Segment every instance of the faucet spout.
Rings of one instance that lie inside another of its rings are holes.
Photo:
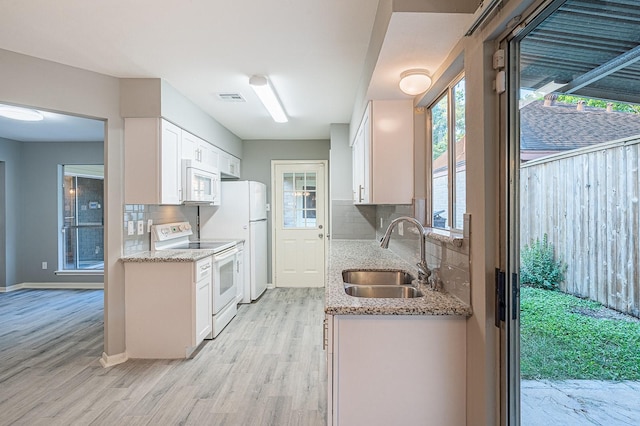
[[[405,216],[401,216],[391,221],[380,243],[380,247],[387,249],[389,244],[390,237],[393,230],[399,222],[410,222],[417,228],[420,234],[420,262],[416,264],[418,271],[418,278],[420,282],[426,282],[426,281],[430,274],[426,261],[425,250],[425,245],[426,231],[420,222],[416,218]]]

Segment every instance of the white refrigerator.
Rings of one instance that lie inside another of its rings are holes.
[[[205,240],[244,239],[244,282],[242,303],[250,303],[255,300],[265,291],[267,284],[267,236],[266,185],[260,182],[250,181],[222,181],[221,186],[221,199],[220,206],[200,208],[200,239]]]

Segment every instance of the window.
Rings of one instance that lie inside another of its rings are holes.
[[[316,228],[316,172],[283,173],[283,228]]]
[[[85,165],[76,165],[72,166],[63,166],[63,176],[62,215],[63,223],[61,237],[61,254],[60,269],[64,271],[91,270],[96,271],[103,270],[104,264],[104,230],[103,201],[104,187],[103,166]]]
[[[465,145],[465,81],[463,76],[454,81],[429,109],[429,114],[431,123],[430,132],[430,147],[431,159],[430,163],[431,177],[431,210],[432,226],[438,228],[462,230],[463,224],[463,216],[466,209],[466,168]]]

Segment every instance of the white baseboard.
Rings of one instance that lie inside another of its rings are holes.
[[[266,288],[269,289],[274,289],[275,287],[276,286],[272,283],[267,283],[267,284]]]
[[[90,283],[92,282],[27,282],[13,285],[6,287],[0,287],[0,292],[6,292],[24,289],[104,289],[104,283],[100,282]]]
[[[13,285],[5,287],[0,287],[0,293],[2,293],[19,290],[24,288],[23,285],[24,284],[17,284]]]
[[[129,359],[126,353],[127,352],[114,355],[108,355],[103,352],[102,356],[99,361],[103,368],[108,368],[125,362]]]

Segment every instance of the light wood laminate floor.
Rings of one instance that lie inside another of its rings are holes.
[[[215,340],[207,341],[191,360],[133,360],[105,369],[98,362],[103,350],[103,292],[90,290],[24,290],[0,294],[0,425],[293,425],[310,426],[326,424],[326,363],[322,343],[322,326],[324,293],[322,289],[269,289],[259,301],[250,305],[240,305],[238,315]]]

